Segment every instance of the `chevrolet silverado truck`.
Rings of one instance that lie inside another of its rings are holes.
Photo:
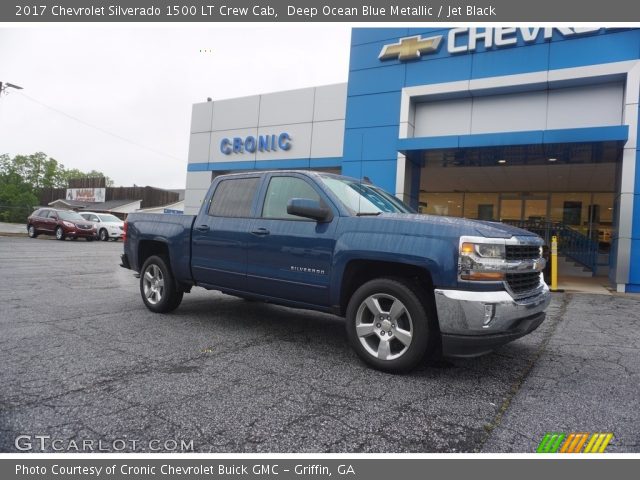
[[[194,286],[252,300],[260,300],[296,308],[329,312],[345,318],[348,341],[360,357],[374,368],[392,372],[408,371],[430,354],[437,353],[447,356],[473,356],[483,354],[533,331],[543,322],[551,296],[543,278],[542,239],[533,233],[500,223],[418,214],[394,196],[369,183],[338,175],[306,171],[265,171],[218,176],[213,181],[196,216],[130,213],[126,222],[122,266],[137,272],[142,300],[148,309],[161,314],[174,310]]]

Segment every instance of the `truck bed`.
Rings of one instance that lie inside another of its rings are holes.
[[[125,251],[134,270],[139,271],[141,266],[138,261],[138,251],[133,251],[133,246],[137,246],[137,249],[144,248],[144,241],[150,241],[160,242],[166,245],[169,252],[171,267],[177,279],[188,280],[192,279],[190,264],[191,264],[191,233],[196,216],[190,215],[155,214],[143,213],[130,213],[127,218],[127,241],[125,245]]]

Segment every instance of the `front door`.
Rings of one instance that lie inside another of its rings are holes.
[[[227,288],[242,291],[246,291],[247,257],[247,244],[249,240],[249,230],[252,220],[255,198],[260,182],[260,176],[231,178],[220,181],[213,194],[209,207],[201,210],[194,223],[192,239],[192,272],[197,284],[213,287]]]
[[[265,195],[251,228],[251,237],[248,250],[248,285],[250,291],[262,295],[290,300],[310,305],[327,305],[329,300],[330,275],[335,241],[335,230],[339,218],[336,214],[330,222],[320,222],[287,214],[286,208],[288,201],[293,198],[312,199],[330,204],[321,191],[303,175],[275,173],[268,176]]]

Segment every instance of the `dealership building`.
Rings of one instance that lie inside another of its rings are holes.
[[[590,274],[608,276],[611,286],[620,292],[640,292],[640,167],[636,169],[640,80],[640,29],[580,28],[359,28],[352,31],[348,83],[194,104],[192,116],[184,213],[196,213],[214,176],[225,173],[267,169],[314,169],[367,179],[393,193],[422,213],[507,222],[539,233],[549,240],[551,235],[559,235],[561,253]]]

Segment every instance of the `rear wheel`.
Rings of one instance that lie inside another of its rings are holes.
[[[58,226],[55,231],[55,236],[57,240],[64,240],[65,238],[64,232],[62,228],[63,227]]]
[[[148,309],[157,313],[166,313],[172,311],[180,305],[183,297],[183,292],[177,289],[173,275],[168,265],[166,258],[159,256],[151,256],[145,262],[141,270],[140,283],[140,290],[143,301]]]
[[[367,363],[377,369],[394,373],[405,372],[417,366],[434,348],[435,343],[433,339],[435,333],[431,331],[426,309],[420,298],[420,291],[409,282],[398,278],[382,278],[369,281],[356,290],[348,304],[346,318],[347,335],[351,345],[359,356]]]
[[[36,238],[38,235],[34,226],[33,225],[29,225],[28,228],[28,236],[31,238]]]

